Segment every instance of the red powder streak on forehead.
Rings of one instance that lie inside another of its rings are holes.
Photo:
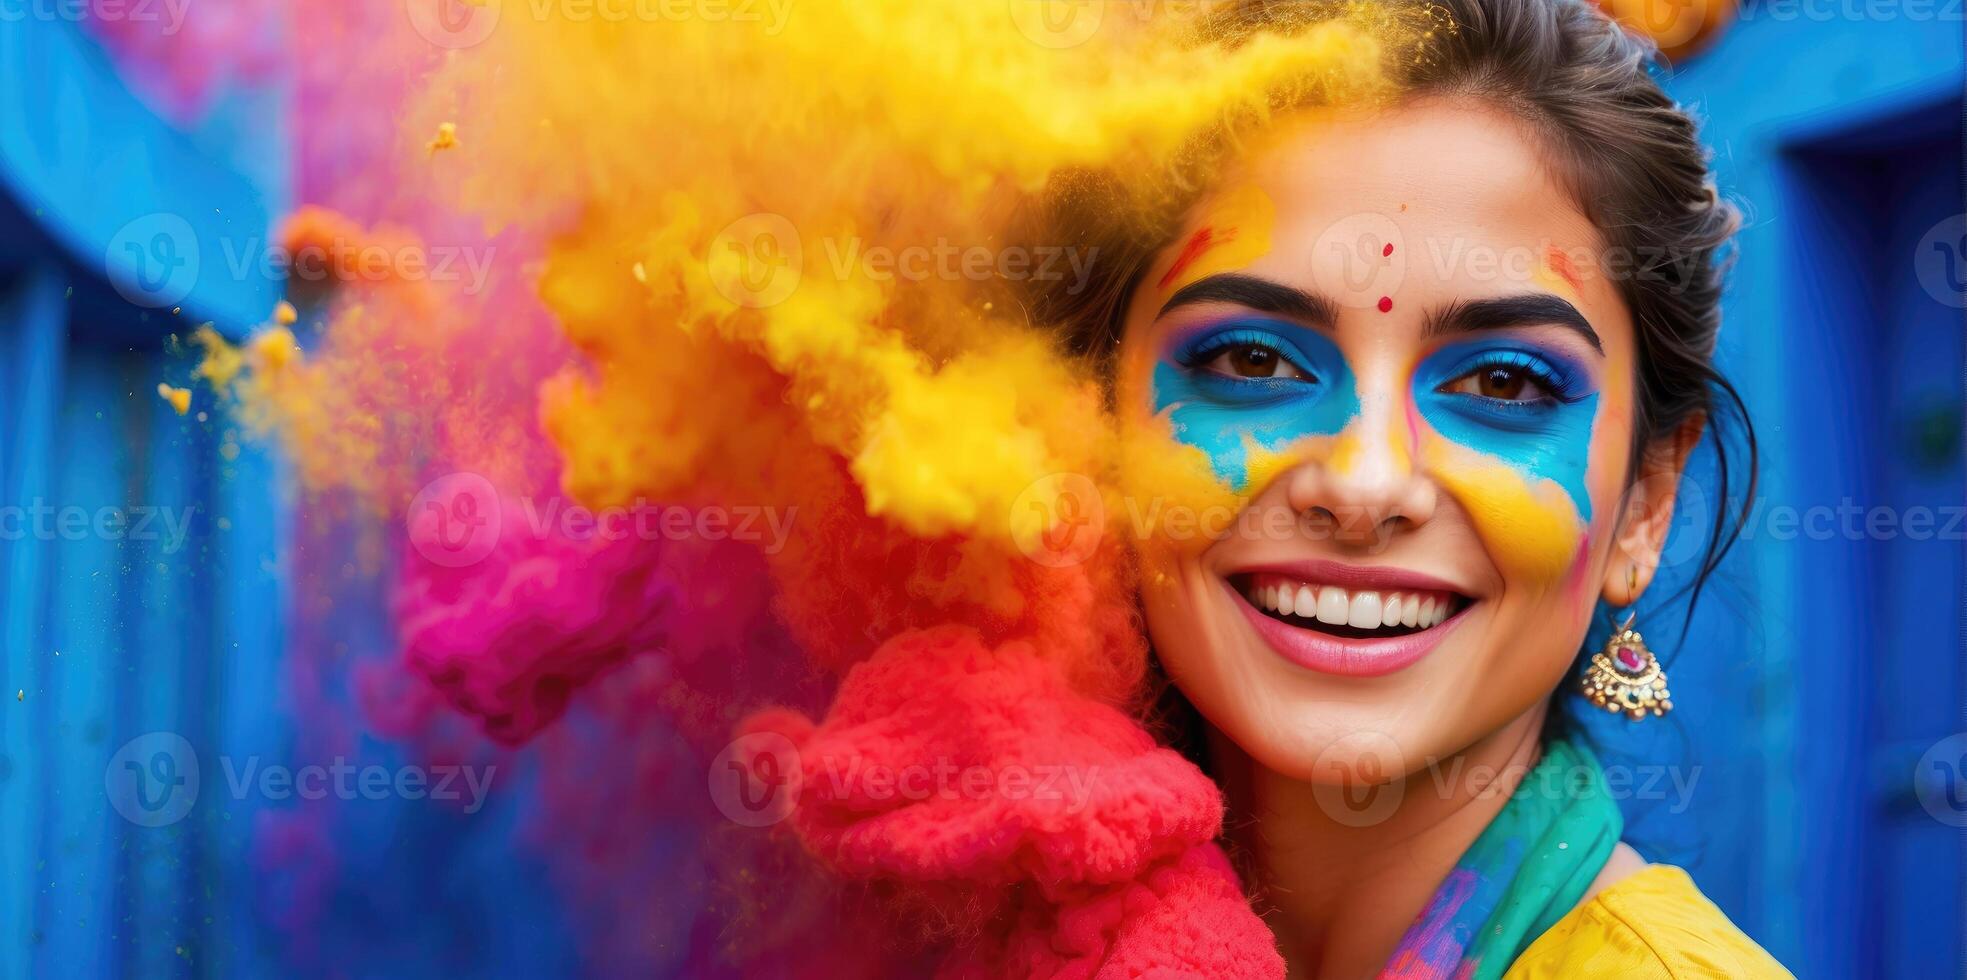
[[[1232,227],[1224,229],[1204,228],[1196,232],[1184,246],[1174,263],[1157,284],[1157,288],[1165,290],[1176,280],[1178,276],[1210,249],[1234,240],[1237,230]]]
[[[1548,266],[1576,290],[1582,287],[1575,267],[1571,262],[1568,256],[1560,249],[1553,246],[1547,248],[1545,252],[1545,261]]]

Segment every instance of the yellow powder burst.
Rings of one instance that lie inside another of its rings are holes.
[[[628,26],[598,18],[505,16],[482,42],[449,53],[402,111],[393,160],[402,172],[375,175],[406,223],[449,244],[493,259],[492,276],[533,292],[545,315],[494,291],[470,295],[397,259],[430,254],[413,236],[303,207],[282,238],[329,247],[378,244],[391,263],[384,281],[338,279],[304,356],[282,317],[237,347],[204,328],[196,376],[216,388],[247,432],[280,436],[302,489],[335,488],[383,509],[408,502],[434,461],[483,473],[502,489],[554,471],[507,450],[545,433],[563,490],[590,506],[760,502],[796,508],[798,525],[772,567],[779,580],[825,579],[827,602],[785,587],[776,596],[822,660],[847,663],[861,644],[919,622],[1057,620],[1057,649],[1077,643],[1056,604],[1126,594],[1112,536],[1082,568],[1022,559],[1073,547],[1059,527],[1086,515],[1085,484],[1095,485],[1103,518],[1156,540],[1156,519],[1223,524],[1243,503],[1195,451],[1154,427],[1117,425],[1105,378],[1066,353],[1038,295],[1073,294],[1126,265],[1102,233],[1044,230],[1061,211],[1096,213],[1133,243],[1159,242],[1248,134],[1300,105],[1386,98],[1382,65],[1407,40],[1370,5],[1318,5],[1337,19],[1231,38],[1206,25],[1214,5],[1113,5],[1094,32],[1066,40],[1004,1],[801,0],[783,25],[690,17]],[[466,372],[508,361],[525,365],[523,420],[499,413]],[[1251,198],[1232,217],[1260,247],[1266,210]],[[468,131],[471,152],[428,162]],[[897,582],[901,595],[851,603]],[[1131,631],[1122,601],[1109,631]]]
[[[364,415],[354,397],[356,389],[346,381],[352,371],[362,371],[359,359],[337,358],[318,365],[306,365],[297,339],[286,326],[268,325],[236,347],[207,325],[193,334],[204,354],[193,373],[209,382],[220,399],[233,403],[246,432],[260,436],[277,436],[293,456],[303,485],[312,488],[340,487],[356,490],[359,496],[381,494],[386,489],[376,481],[386,478],[376,461],[384,446],[376,419]]]
[[[165,383],[158,383],[157,390],[159,396],[172,406],[176,413],[183,417],[189,411],[192,393],[189,389],[173,387]]]
[[[1068,471],[1111,481],[1116,441],[1091,377],[1061,356],[1045,325],[1028,322],[1010,287],[1044,275],[1070,287],[1072,241],[1030,242],[1012,234],[1062,178],[1089,170],[1123,174],[1130,198],[1109,203],[1147,225],[1188,192],[1198,148],[1295,104],[1382,96],[1385,35],[1365,6],[1334,21],[1222,43],[1176,6],[1149,18],[1110,13],[1097,30],[1068,44],[1002,3],[855,2],[802,3],[782,28],[687,19],[625,31],[597,21],[508,17],[486,41],[449,59],[404,125],[424,133],[440,123],[472,130],[474,152],[437,191],[448,205],[483,215],[490,226],[552,234],[539,291],[584,360],[545,388],[541,420],[563,455],[565,488],[597,505],[686,493],[708,480],[750,494],[768,493],[772,433],[797,432],[846,460],[869,511],[920,537],[969,534],[1022,543],[1045,529],[1047,475]],[[733,369],[740,360],[764,364],[767,377]]]
[[[223,389],[229,386],[243,365],[243,360],[234,348],[221,337],[211,324],[207,323],[197,328],[192,337],[203,350],[203,358],[194,370],[196,375],[216,389]]]

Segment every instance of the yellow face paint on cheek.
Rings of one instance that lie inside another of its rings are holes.
[[[1127,527],[1151,569],[1160,561],[1199,553],[1228,533],[1251,499],[1287,471],[1304,464],[1329,465],[1339,441],[1331,436],[1310,436],[1277,448],[1266,447],[1246,435],[1244,442],[1248,463],[1246,492],[1240,493],[1217,474],[1206,451],[1175,439],[1170,430],[1167,413],[1122,422],[1120,445],[1121,513],[1112,516]]]
[[[1248,455],[1249,493],[1254,496],[1285,472],[1295,467],[1309,462],[1329,466],[1339,465],[1335,462],[1346,449],[1346,436],[1309,436],[1275,449],[1264,448],[1246,437],[1245,444]]]
[[[1164,562],[1203,551],[1214,539],[1204,531],[1204,520],[1224,524],[1223,515],[1232,516],[1242,507],[1242,498],[1217,476],[1205,451],[1174,439],[1166,414],[1144,415],[1121,422],[1118,476],[1120,499],[1117,513],[1109,515],[1114,526],[1125,528],[1152,573]]]
[[[1579,558],[1579,546],[1587,530],[1567,492],[1553,480],[1541,480],[1532,485],[1509,463],[1430,434],[1422,442],[1423,458],[1436,479],[1462,504],[1503,572],[1546,583],[1557,583]]]
[[[1363,452],[1361,441],[1353,427],[1349,427],[1337,436],[1332,438],[1329,451],[1325,454],[1324,465],[1336,475],[1348,475],[1356,469]]]

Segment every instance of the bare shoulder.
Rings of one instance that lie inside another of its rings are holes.
[[[1651,864],[1622,842],[1590,887],[1584,899],[1531,945],[1505,973],[1507,980],[1567,977],[1650,977],[1680,980],[1691,978],[1792,978],[1791,974],[1701,893],[1684,870],[1668,865]]]

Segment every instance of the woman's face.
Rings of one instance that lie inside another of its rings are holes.
[[[1464,749],[1530,711],[1565,678],[1602,588],[1623,601],[1629,560],[1614,546],[1632,431],[1633,325],[1610,277],[1600,272],[1601,239],[1528,130],[1506,114],[1468,102],[1428,102],[1367,115],[1319,114],[1291,121],[1248,152],[1141,280],[1129,308],[1118,383],[1131,423],[1161,430],[1244,499],[1231,529],[1197,547],[1149,547],[1143,597],[1152,641],[1170,676],[1213,725],[1269,769],[1321,782],[1397,776]]]

